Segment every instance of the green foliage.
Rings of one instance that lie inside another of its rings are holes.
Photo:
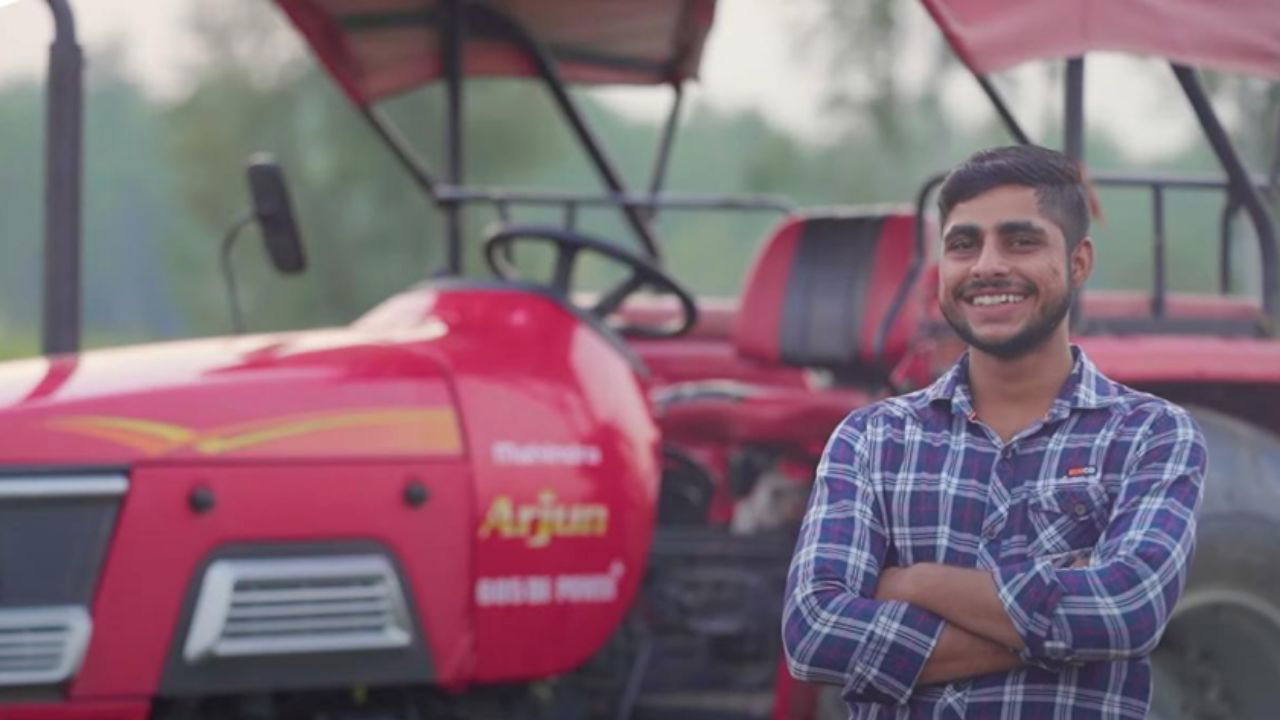
[[[20,336],[15,333],[10,333],[0,326],[0,361],[31,356],[37,354],[38,346],[34,338],[28,335]]]
[[[39,123],[43,113],[40,87],[25,83],[6,88],[0,95],[0,148],[0,342],[8,347],[18,343],[18,337],[34,335],[38,320],[40,283],[39,278],[42,185]]]
[[[307,242],[310,267],[301,277],[280,277],[270,268],[255,229],[247,230],[234,249],[234,266],[250,329],[261,330],[345,322],[386,295],[389,288],[405,286],[422,277],[429,246],[416,236],[432,219],[425,203],[337,95],[314,74],[306,74],[281,87],[258,88],[231,74],[202,83],[190,98],[165,113],[171,155],[181,171],[180,187],[186,210],[200,229],[198,242],[184,243],[175,259],[175,273],[187,279],[184,299],[194,328],[202,333],[224,332],[228,320],[226,294],[218,264],[219,239],[236,218],[246,213],[250,203],[242,177],[248,156],[261,151],[272,153],[288,173],[294,193],[295,211]]]
[[[182,233],[183,219],[171,190],[174,173],[157,138],[160,119],[140,91],[122,76],[110,56],[100,58],[90,79],[86,102],[85,158],[82,279],[82,303],[87,337],[109,336],[117,342],[178,333],[185,323],[175,304],[165,247]],[[42,87],[22,81],[0,89],[0,239],[0,344],[10,348],[31,348],[38,333],[42,282],[43,130],[44,101]]]

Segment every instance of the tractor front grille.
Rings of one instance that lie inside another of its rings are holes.
[[[67,606],[63,607],[11,608],[0,610],[0,686],[42,685],[60,682],[70,677],[79,667],[87,647],[91,626],[89,615],[83,607]]]
[[[87,649],[92,626],[89,610],[121,502],[130,485],[124,471],[12,468],[0,467],[0,687],[48,685],[64,682],[78,670]]]
[[[128,488],[128,480],[124,473],[90,473],[18,471],[0,466],[0,609],[43,607],[87,606],[91,604],[121,501]]]
[[[250,559],[222,559],[211,563],[205,574],[182,655],[190,663],[208,658],[367,650],[407,647],[411,642],[410,622],[405,600],[394,568],[385,556],[371,554]]]

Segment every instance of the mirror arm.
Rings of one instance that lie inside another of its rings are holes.
[[[238,297],[231,260],[231,251],[235,241],[243,229],[255,220],[252,213],[246,213],[233,224],[224,236],[221,245],[221,266],[231,308],[232,327],[235,334],[243,334],[245,330],[244,320]]]

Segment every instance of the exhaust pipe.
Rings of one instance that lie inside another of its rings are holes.
[[[43,354],[73,353],[79,351],[81,322],[81,196],[83,153],[83,55],[77,40],[73,13],[68,0],[47,0],[55,24],[55,38],[50,49],[46,97],[45,140],[45,191],[44,224],[45,237],[42,342]]]

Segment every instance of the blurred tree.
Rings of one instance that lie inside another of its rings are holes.
[[[184,297],[194,333],[225,333],[230,319],[219,263],[220,237],[250,207],[242,172],[250,155],[261,150],[275,155],[290,177],[298,219],[308,248],[310,267],[302,277],[281,278],[271,269],[253,228],[237,244],[233,260],[250,331],[345,322],[395,288],[423,277],[428,261],[425,244],[417,241],[432,213],[339,95],[295,52],[281,52],[281,47],[292,48],[273,10],[259,1],[200,6],[192,22],[204,60],[192,76],[192,93],[163,113],[171,161],[177,170],[183,205],[199,231],[175,248],[174,272],[184,278]]]
[[[82,292],[83,324],[86,345],[174,335],[183,327],[183,314],[176,308],[164,249],[170,240],[181,234],[182,219],[171,193],[172,179],[162,146],[156,145],[157,119],[145,96],[122,72],[117,53],[108,52],[95,57],[87,83],[85,149]],[[42,86],[22,80],[0,88],[0,200],[0,318],[0,353],[25,352],[38,346],[43,274],[43,199],[44,95]]]
[[[95,56],[89,78],[91,90],[86,103],[85,159],[83,307],[86,343],[115,343],[178,335],[185,325],[185,314],[178,305],[166,251],[173,241],[190,233],[190,225],[180,210],[174,190],[174,173],[163,144],[156,141],[162,134],[157,111],[138,85],[124,74],[123,55],[117,49]]]
[[[903,118],[938,96],[943,85],[952,79],[957,63],[938,41],[921,41],[920,33],[923,11],[917,4],[882,0],[855,2],[824,0],[822,11],[801,24],[794,41],[797,53],[820,57],[827,70],[826,103],[828,112],[850,118],[849,132],[869,134],[891,144],[896,151],[907,147],[918,137],[901,126]],[[911,63],[903,62],[910,53]]]
[[[42,158],[41,123],[43,115],[43,98],[40,86],[30,83],[17,83],[0,88],[0,154],[0,356],[38,346],[35,338],[39,321],[41,237]]]

